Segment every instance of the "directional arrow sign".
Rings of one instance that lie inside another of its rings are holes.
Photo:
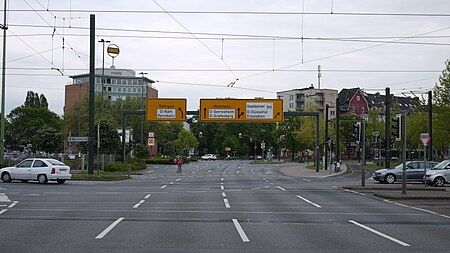
[[[186,121],[186,99],[165,99],[158,98],[160,99],[147,99],[147,104],[146,117],[147,121]]]
[[[217,121],[240,122],[283,122],[283,103],[281,99],[200,99],[200,109],[202,113],[200,115],[200,121]]]

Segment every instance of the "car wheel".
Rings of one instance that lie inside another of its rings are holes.
[[[9,173],[7,172],[3,172],[5,173],[2,173],[1,177],[2,181],[6,183],[11,182],[11,177]]]
[[[66,180],[62,179],[57,179],[57,183],[59,184],[63,184]]]
[[[444,186],[445,182],[444,178],[442,177],[437,177],[436,179],[435,177],[434,184],[435,186],[440,187]]]
[[[385,182],[389,184],[391,184],[395,182],[396,180],[396,179],[395,175],[391,174],[389,174],[385,176]]]
[[[48,180],[45,174],[41,174],[37,176],[39,177],[37,178],[39,183],[44,184],[45,184],[49,181]]]

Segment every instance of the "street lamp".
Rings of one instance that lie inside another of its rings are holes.
[[[145,72],[141,72],[139,73],[142,77],[141,94],[141,110],[144,110],[144,89],[145,75],[149,74]],[[145,119],[141,118],[141,143],[144,144],[143,134],[144,130],[144,120]],[[147,95],[147,92],[146,93]]]
[[[102,113],[103,115],[103,110],[104,104],[103,100],[104,94],[104,65],[105,47],[105,43],[111,43],[109,42],[111,41],[102,39],[97,42],[103,43],[102,44],[103,48],[102,65],[102,69],[101,86],[101,107]]]

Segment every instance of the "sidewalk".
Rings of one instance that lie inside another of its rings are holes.
[[[406,199],[425,200],[450,200],[450,191],[447,191],[446,187],[440,187],[426,186],[422,184],[407,184],[407,194],[402,194],[402,184],[383,184],[368,182],[366,180],[366,186],[360,186],[359,182],[353,185],[348,185],[341,187],[350,190],[354,190],[359,192],[372,193],[374,196],[386,199],[395,199],[399,200],[401,199],[408,200]],[[331,171],[322,169],[317,172],[313,169],[305,168],[309,164],[303,163],[287,163],[282,167],[278,168],[277,171],[287,176],[299,178],[324,178],[341,174],[347,170],[347,166],[344,164],[341,165],[341,169],[339,173],[334,173],[334,166]]]
[[[342,164],[341,167],[340,172],[336,173],[334,171],[334,167],[333,165],[331,170],[327,170],[321,169],[317,173],[315,169],[309,169],[305,167],[314,163],[287,163],[282,167],[278,168],[277,171],[287,176],[296,177],[308,177],[323,178],[327,177],[341,174],[345,172],[347,168],[345,164]]]

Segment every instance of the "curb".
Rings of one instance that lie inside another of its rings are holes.
[[[413,194],[412,196],[407,194],[404,195],[400,193],[394,194],[396,193],[374,193],[373,196],[374,196],[386,199],[394,199],[403,200],[401,199],[408,200],[450,200],[450,195],[446,196],[429,196]]]

